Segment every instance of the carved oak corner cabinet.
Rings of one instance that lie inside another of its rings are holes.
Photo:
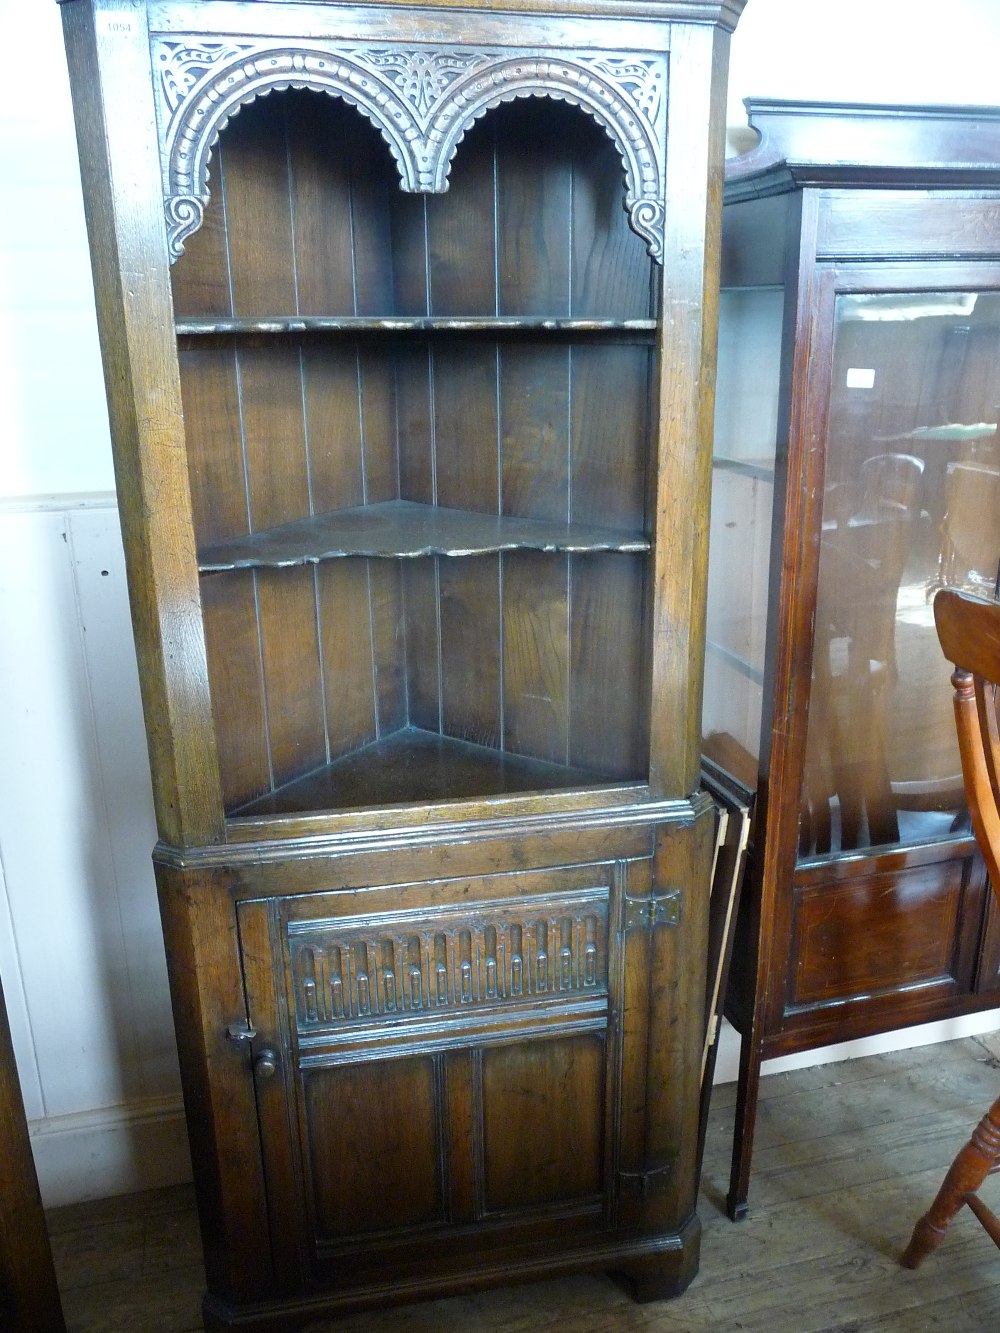
[[[696,1142],[713,810],[698,788],[706,539],[727,54],[742,0],[511,0],[507,4],[70,0],[63,5],[159,828],[156,863],[208,1275],[207,1327],[293,1328],[329,1312],[580,1268],[622,1271],[645,1297],[680,1291],[697,1271]]]
[[[762,136],[755,151],[727,165],[704,719],[705,751],[757,789],[756,823],[726,1009],[743,1038],[729,1210],[734,1217],[745,1213],[761,1059],[1000,1004],[1000,926],[967,819],[948,677],[934,627],[932,601],[939,586],[994,589],[1000,564],[1000,384],[1000,114],[997,109],[839,106],[750,101],[750,121]]]

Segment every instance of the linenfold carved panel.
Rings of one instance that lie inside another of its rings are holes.
[[[153,39],[170,258],[181,255],[186,237],[200,226],[209,196],[209,158],[221,131],[241,106],[277,89],[304,88],[339,96],[359,109],[381,132],[397,165],[404,191],[443,193],[458,144],[474,121],[500,102],[543,95],[575,104],[592,116],[617,144],[625,170],[625,205],[633,228],[645,241],[653,258],[662,262],[663,247],[667,64],[665,56],[534,51],[520,52],[454,47],[335,46],[312,43],[290,46],[267,41],[208,40],[174,35]]]
[[[297,1027],[301,1033],[357,1021],[464,1011],[561,995],[607,994],[608,890],[599,890],[436,912],[434,922],[385,918],[371,924],[356,921],[295,923],[288,928]]]

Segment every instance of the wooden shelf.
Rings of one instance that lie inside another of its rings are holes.
[[[657,328],[657,320],[647,318],[621,319],[525,316],[311,316],[288,315],[263,318],[214,316],[179,318],[174,327],[178,336],[252,335],[313,333],[355,335],[378,334],[474,333],[497,334],[616,334],[653,336]]]
[[[713,468],[722,471],[727,471],[771,483],[775,481],[775,464],[773,459],[739,459],[717,456],[713,458]]]
[[[606,776],[588,770],[511,754],[489,747],[408,727],[370,744],[234,810],[230,815],[238,817],[297,814],[310,811],[351,809],[429,801],[454,800],[597,785],[607,781]]]
[[[434,555],[467,556],[517,550],[582,553],[607,551],[647,552],[651,545],[646,537],[584,524],[573,524],[447,509],[400,500],[330,512],[206,547],[199,556],[199,569],[204,573],[259,567],[293,567],[342,557],[411,558]]]
[[[731,650],[709,636],[706,640],[706,652],[722,660],[741,675],[758,685],[762,685],[764,677],[763,668],[753,664],[744,656]]]

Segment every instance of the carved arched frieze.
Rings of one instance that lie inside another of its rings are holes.
[[[372,122],[388,144],[405,191],[432,193],[446,191],[451,164],[460,142],[472,124],[495,105],[522,97],[547,96],[577,105],[599,123],[619,148],[625,173],[625,205],[633,228],[646,242],[652,257],[662,262],[664,211],[664,171],[667,73],[665,57],[530,53],[512,56],[509,52],[468,48],[325,47],[314,44],[283,48],[267,42],[204,42],[194,38],[162,38],[153,46],[158,79],[168,241],[172,260],[182,254],[185,239],[201,225],[209,194],[209,160],[224,125],[242,106],[277,89],[307,88],[344,98]]]
[[[599,123],[617,145],[623,161],[626,183],[625,205],[633,228],[645,241],[653,258],[663,261],[663,113],[665,109],[666,65],[656,59],[564,58],[533,56],[493,60],[484,68],[456,83],[428,132],[428,191],[439,192],[447,188],[448,176],[458,145],[474,121],[499,103],[532,96],[546,96],[577,105]]]

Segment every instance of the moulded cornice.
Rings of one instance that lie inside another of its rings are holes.
[[[1000,185],[1000,108],[981,106],[890,105],[810,102],[749,98],[745,102],[750,126],[759,133],[759,141],[751,150],[726,162],[726,202],[811,186],[964,186],[995,187]]]
[[[492,13],[508,13],[516,15],[563,15],[569,17],[607,17],[621,19],[649,19],[661,22],[687,22],[716,24],[730,31],[734,30],[748,0],[506,0],[500,3],[477,4],[475,0],[434,0],[434,9],[487,10]],[[277,5],[328,4],[332,7],[350,0],[216,0],[216,4],[259,4]],[[427,0],[389,0],[377,7],[384,10],[424,9],[428,7]],[[158,0],[151,0],[149,7],[152,12],[159,8]],[[69,0],[56,0],[65,4]]]

